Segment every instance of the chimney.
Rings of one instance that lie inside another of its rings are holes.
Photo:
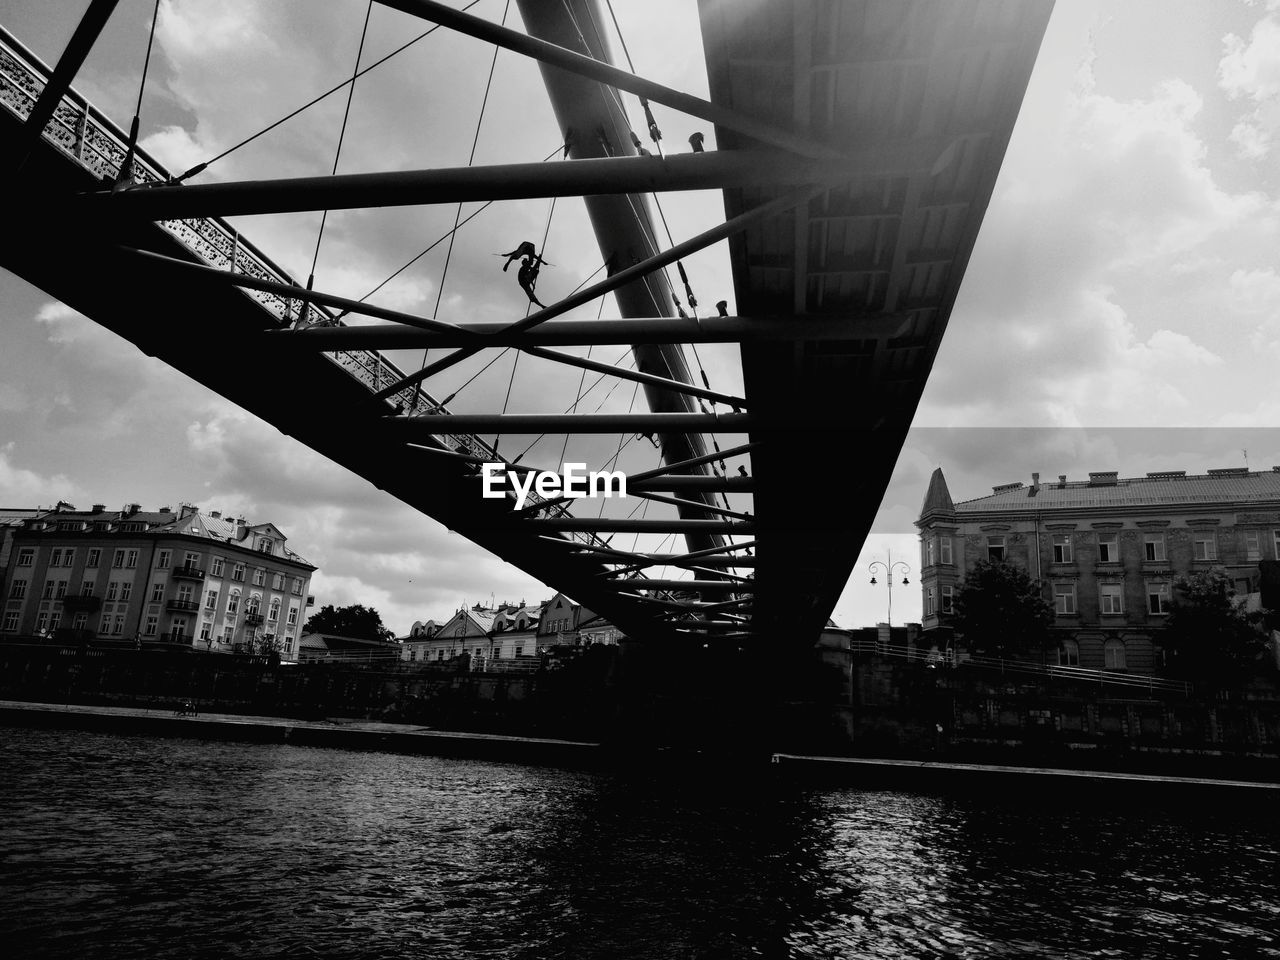
[[[244,539],[247,534],[247,528],[243,518],[235,518],[233,522],[235,523],[234,539],[238,541]]]
[[[172,508],[168,505],[159,507],[159,512],[164,513],[172,513]]]
[[[141,505],[136,503],[129,503],[124,505],[122,512],[125,516],[131,516],[141,511]]]
[[[179,503],[179,519],[184,519],[189,516],[196,514],[198,511],[195,505],[188,503]]]
[[[1067,480],[1067,475],[1059,475],[1059,482],[1061,486],[1065,487]]]
[[[211,511],[210,516],[215,519],[221,519],[222,516],[221,511]]]
[[[1033,472],[1029,495],[1033,497],[1037,495],[1040,489],[1040,474],[1037,472]]]
[[[105,512],[106,508],[105,504],[93,504],[91,512],[95,514]]]

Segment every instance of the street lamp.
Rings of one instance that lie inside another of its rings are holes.
[[[876,560],[871,562],[868,568],[873,574],[870,583],[874,585],[879,583],[874,575],[877,567],[882,569],[886,578],[886,585],[888,593],[887,624],[891,628],[893,578],[897,568],[901,567],[904,574],[901,585],[909,585],[909,581],[905,575],[911,571],[910,566],[904,561],[893,561],[891,551],[886,551],[888,562]]]

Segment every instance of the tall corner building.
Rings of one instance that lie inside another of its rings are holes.
[[[310,577],[316,568],[287,547],[287,537],[271,523],[255,524],[214,511],[207,514],[190,505],[150,512],[133,503],[115,512],[98,503],[85,512],[61,502],[53,509],[26,520],[14,531],[0,599],[0,637],[61,637],[78,640],[97,638],[183,644],[214,652],[235,652],[253,648],[264,639],[276,640],[285,659],[293,659],[309,602]]]
[[[1113,472],[1090,472],[1088,480],[1043,482],[1033,473],[1031,485],[1018,482],[994,487],[990,495],[954,503],[940,467],[933,473],[917,524],[921,540],[924,643],[933,638],[941,648],[951,635],[946,619],[964,574],[979,560],[1003,558],[1043,583],[1047,599],[1054,605],[1059,663],[1147,674],[1160,666],[1159,637],[1167,618],[1175,578],[1216,567],[1227,573],[1241,602],[1257,605],[1280,555],[1280,467],[1267,472],[1227,467],[1196,476],[1172,470],[1126,479]]]

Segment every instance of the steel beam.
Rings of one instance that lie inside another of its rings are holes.
[[[669,464],[633,475],[628,478],[629,483],[651,480],[707,463],[730,458],[737,455],[751,451],[759,446],[759,441],[748,443],[719,452],[706,454]]]
[[[525,522],[542,530],[562,532],[584,532],[685,533],[694,532],[742,535],[754,533],[756,523],[739,521],[682,519],[631,519],[602,517],[590,518],[559,517],[543,519],[532,519]]]
[[[901,175],[903,169],[927,168],[943,145],[933,140],[884,146],[841,161],[801,161],[780,151],[722,151],[673,155],[663,158],[644,156],[567,160],[552,164],[530,163],[147,187],[143,190],[95,192],[84,197],[85,202],[107,205],[123,213],[156,221],[232,216],[537,198],[738,188],[750,186],[786,186],[847,181],[856,177]]]
[[[707,592],[750,593],[749,589],[745,591],[740,583],[718,580],[695,580],[647,579],[603,583],[603,588],[610,589],[616,587],[620,589],[633,590],[639,584],[648,589],[683,590]]]
[[[381,4],[542,61],[546,63],[632,93],[753,138],[803,155],[819,158],[839,158],[842,152],[830,146],[642,78],[628,72],[554,44],[500,26],[429,0],[378,0]]]
[[[665,492],[693,491],[732,492],[745,493],[755,491],[756,479],[750,476],[730,476],[722,477],[714,475],[657,477],[649,479],[636,479],[640,475],[628,476],[628,490],[638,492],[660,491]]]
[[[628,485],[628,494],[637,496],[652,501],[688,508],[692,510],[703,510],[715,515],[727,517],[733,519],[746,520],[753,519],[751,514],[734,511],[704,503],[678,498],[665,496],[647,491],[635,491]]]
[[[741,230],[750,222],[794,208],[822,192],[826,187],[815,188],[807,187],[786,194],[774,200],[751,209],[724,223],[616,273],[597,283],[565,298],[509,326],[506,333],[521,333],[628,284],[715,243]],[[479,352],[483,347],[465,347],[375,393],[373,400],[384,400]]]
[[[369,305],[364,302],[311,290],[299,286],[257,278],[122,245],[116,249],[168,270],[179,270],[225,284],[272,293],[314,304],[338,308],[353,313],[395,321],[395,326],[374,328],[411,332],[417,335],[438,335],[451,337],[462,342],[474,343],[481,339],[480,334],[468,332],[456,324]],[[367,328],[353,327],[320,327],[301,331],[272,330],[275,343],[290,342],[284,337],[319,333],[323,331],[354,333]],[[353,348],[338,344],[324,349],[343,350]],[[382,349],[393,349],[383,345]]]
[[[390,418],[381,422],[387,429],[399,433],[426,434],[481,434],[488,433],[515,434],[562,433],[573,434],[632,433],[643,434],[677,431],[744,433],[752,428],[753,422],[749,414],[661,413],[630,413],[626,414],[548,415],[532,414],[430,414],[413,417]]]
[[[91,0],[23,126],[18,142],[9,144],[5,147],[15,159],[12,166],[15,171],[21,171],[25,165],[62,98],[68,90],[117,4],[117,0]]]
[[[528,355],[634,382],[662,387],[673,391],[739,408],[744,408],[748,405],[745,399],[699,387],[679,381],[584,358],[531,346],[521,348]]]
[[[828,317],[745,317],[741,316],[693,318],[671,317],[627,318],[600,320],[549,320],[532,331],[510,332],[511,323],[485,322],[449,324],[437,320],[433,324],[449,328],[426,330],[424,318],[350,301],[279,284],[300,299],[342,308],[350,313],[390,319],[397,323],[359,326],[321,326],[298,330],[283,330],[270,333],[272,343],[301,351],[421,349],[452,348],[471,345],[479,338],[485,338],[487,346],[519,347],[656,343],[720,343],[774,341],[808,341],[875,338],[897,335],[909,318],[904,314]],[[237,285],[266,289],[262,281],[244,282],[244,276],[201,267]],[[408,329],[403,323],[423,329]]]

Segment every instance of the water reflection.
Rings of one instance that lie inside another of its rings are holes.
[[[693,958],[761,957],[1246,956],[1277,956],[1279,835],[1264,809],[1114,803],[1104,797],[928,795],[889,791],[803,790],[721,772],[593,774],[499,764],[272,746],[106,737],[63,731],[0,730],[7,770],[1,781],[0,937],[30,957],[215,956]]]

